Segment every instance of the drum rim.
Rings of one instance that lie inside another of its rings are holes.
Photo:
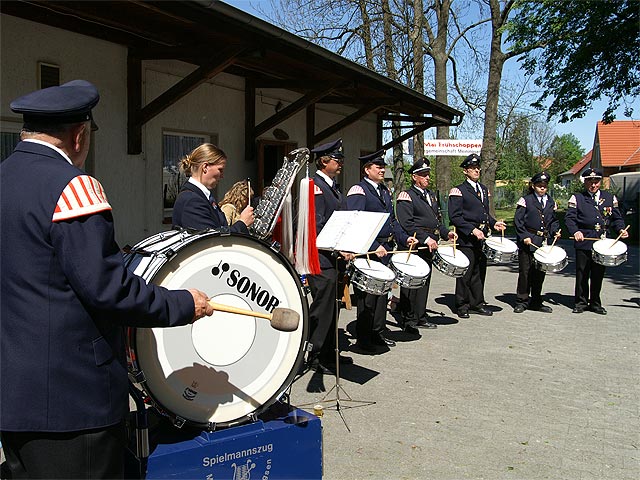
[[[130,357],[130,363],[136,368],[133,372],[128,367],[128,372],[131,377],[142,374],[142,379],[138,381],[129,379],[133,383],[141,386],[144,394],[149,398],[154,409],[162,416],[171,419],[172,423],[179,428],[185,426],[208,431],[213,431],[249,423],[280,399],[284,393],[294,381],[304,360],[305,345],[307,341],[309,325],[308,321],[309,307],[301,280],[294,267],[282,253],[273,249],[271,244],[265,240],[247,234],[223,232],[212,230],[195,233],[189,233],[182,230],[177,233],[187,233],[189,241],[183,242],[173,251],[177,252],[197,241],[204,240],[209,240],[213,237],[235,237],[244,238],[260,244],[274,255],[282,260],[282,264],[291,274],[300,296],[302,309],[302,325],[301,340],[294,364],[284,381],[266,401],[252,411],[236,419],[224,422],[201,422],[189,419],[167,408],[160,400],[150,387],[145,375],[138,361],[137,343],[136,339],[138,328],[130,327],[130,331],[126,338],[127,354],[133,353]],[[174,257],[173,256],[153,271],[150,279],[145,281],[152,282],[155,277]],[[141,243],[164,232],[160,232],[141,241]],[[190,239],[191,234],[196,238]],[[133,258],[135,254],[128,254]]]

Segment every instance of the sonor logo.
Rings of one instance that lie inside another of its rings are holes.
[[[276,297],[265,287],[259,284],[248,275],[244,274],[237,269],[232,269],[228,263],[221,263],[217,266],[212,268],[211,273],[215,276],[222,279],[225,274],[227,274],[226,282],[228,286],[236,290],[241,295],[268,312],[271,312],[282,302]]]
[[[186,387],[183,392],[182,397],[189,401],[193,401],[197,395],[199,393],[198,392],[188,387]]]

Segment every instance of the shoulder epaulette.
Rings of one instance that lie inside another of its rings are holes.
[[[455,187],[451,189],[449,193],[449,196],[462,196],[462,192],[461,191],[458,187]]]
[[[401,191],[397,198],[397,201],[411,201],[412,203],[412,199],[411,197],[406,191]]]
[[[576,208],[577,206],[577,200],[575,195],[576,194],[572,195],[568,201],[568,208]]]
[[[108,211],[112,210],[102,186],[99,181],[88,175],[80,175],[72,179],[64,189],[59,198],[52,219],[53,222],[63,221],[88,215],[104,211]]]
[[[351,187],[347,194],[347,196],[354,195],[365,195],[365,193],[363,189],[360,185],[355,185]]]
[[[517,206],[526,207],[526,201],[524,197],[520,197],[520,198],[517,203]]]
[[[314,184],[314,195],[322,195],[323,193],[322,189],[317,185]]]

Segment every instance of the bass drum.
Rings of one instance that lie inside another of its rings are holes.
[[[170,328],[130,328],[127,335],[130,376],[142,389],[155,409],[172,420],[177,427],[188,425],[209,431],[255,420],[256,416],[276,401],[291,384],[303,360],[303,346],[307,336],[308,307],[299,278],[290,263],[261,240],[241,235],[222,235],[214,231],[191,235],[183,231],[172,231],[155,235],[137,244],[125,257],[127,268],[147,281],[171,289],[196,288],[206,293],[215,302],[258,312],[269,313],[277,306],[292,309],[300,315],[299,327],[291,333],[274,330],[268,320],[216,311],[211,317],[205,317],[190,325]]]

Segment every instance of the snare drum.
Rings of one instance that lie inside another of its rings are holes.
[[[487,237],[483,243],[482,250],[486,256],[488,261],[492,261],[496,263],[507,263],[517,261],[517,252],[518,248],[516,243],[509,239],[501,237],[495,237]]]
[[[394,272],[396,282],[402,287],[410,289],[416,289],[425,285],[431,269],[427,262],[415,254],[397,253],[391,256],[390,268]]]
[[[459,250],[454,250],[452,246],[439,246],[438,249],[433,252],[433,264],[439,271],[448,276],[455,277],[462,277],[466,272],[470,264],[468,257]]]
[[[568,263],[567,252],[561,247],[553,245],[555,246],[543,246],[535,251],[533,255],[534,259],[533,260],[534,266],[539,270],[546,272],[558,272],[564,269]]]
[[[209,431],[254,420],[258,414],[274,403],[291,384],[303,359],[303,345],[307,336],[308,308],[299,277],[285,258],[259,239],[237,235],[221,235],[213,231],[193,235],[183,232],[171,231],[153,236],[136,245],[125,257],[127,267],[145,280],[170,289],[196,288],[208,294],[216,302],[268,314],[276,307],[291,308],[301,316],[297,331],[288,333],[275,330],[263,319],[218,311],[190,325],[172,328],[128,329],[127,342],[130,377],[138,384],[153,407],[180,427],[185,424]]]
[[[627,245],[619,240],[614,246],[615,239],[603,239],[595,242],[592,246],[592,259],[597,263],[606,266],[617,266],[623,263],[627,260]]]
[[[392,288],[395,277],[394,272],[388,267],[377,261],[369,261],[365,258],[357,258],[349,264],[348,272],[350,276],[351,283],[368,293],[375,295],[379,295],[386,294]]]

